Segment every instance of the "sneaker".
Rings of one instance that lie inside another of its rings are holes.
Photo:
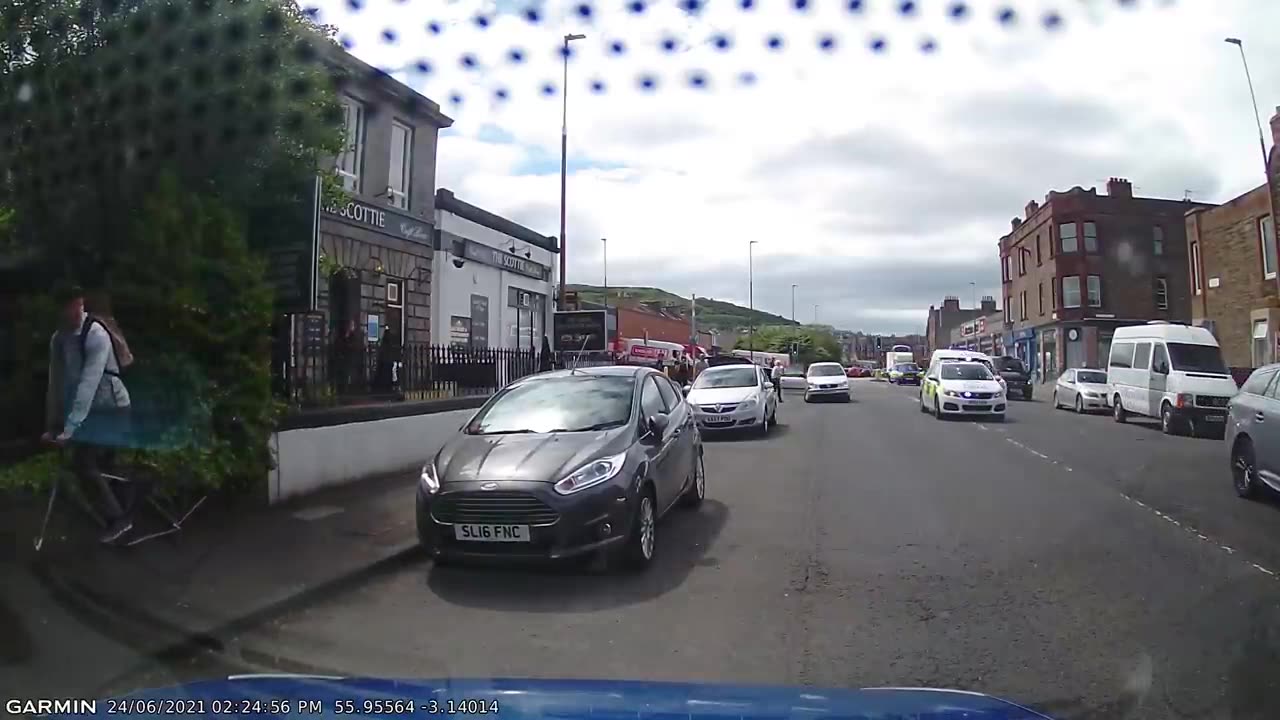
[[[99,541],[104,544],[113,544],[131,530],[133,526],[131,521],[124,519],[119,519],[111,524],[102,535]]]

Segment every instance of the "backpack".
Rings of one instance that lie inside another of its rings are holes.
[[[104,369],[104,374],[111,376],[119,377],[122,372],[134,364],[135,359],[126,342],[121,331],[112,319],[88,314],[79,334],[79,347],[82,359],[85,352],[88,332],[94,323],[101,325],[108,335],[111,342],[113,355],[120,372]]]

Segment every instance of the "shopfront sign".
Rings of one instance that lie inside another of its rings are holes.
[[[558,351],[603,351],[607,348],[606,330],[606,316],[604,310],[598,311],[564,311],[556,312],[553,319],[553,335],[554,349]]]
[[[310,176],[296,184],[287,198],[283,198],[268,210],[254,211],[248,225],[250,246],[266,258],[266,279],[273,292],[274,312],[278,314],[303,314],[313,312],[318,308],[317,287],[319,248],[318,226],[320,197],[320,183],[318,178]]]
[[[549,267],[504,250],[466,240],[464,253],[467,259],[540,280],[545,280],[549,278]]]
[[[428,244],[432,242],[431,226],[424,221],[383,208],[356,201],[351,201],[344,204],[331,203],[323,208],[325,215],[335,220],[409,241]]]

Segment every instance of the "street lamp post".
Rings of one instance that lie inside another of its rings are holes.
[[[814,306],[814,324],[817,325],[819,317],[819,309],[820,305],[816,304]]]
[[[586,38],[581,34],[566,34],[563,39],[562,59],[563,63],[562,110],[562,129],[560,183],[560,222],[559,305],[561,310],[565,309],[566,299],[566,273],[567,269],[566,246],[566,200],[567,178],[567,103],[569,42]]]
[[[793,283],[791,286],[791,319],[794,324],[796,322],[795,299],[795,292],[798,285]]]
[[[601,238],[602,246],[603,283],[604,294],[603,292],[604,307],[607,316],[608,306],[608,293],[609,289],[607,271],[607,238]]]
[[[975,311],[979,309],[976,293],[976,282],[970,282],[972,307]],[[979,338],[976,337],[977,331],[977,315],[975,315],[974,322],[974,329],[975,337],[971,340],[974,343],[973,350],[978,350],[980,345]]]
[[[1266,146],[1255,94],[1243,46],[1242,40],[1237,38],[1224,38],[1226,43],[1235,45],[1239,50],[1253,107],[1264,168],[1264,175],[1269,176]]]
[[[755,363],[754,352],[754,324],[755,320],[754,313],[753,290],[753,255],[754,247],[759,241],[751,240],[748,247],[749,263],[749,308],[751,312],[751,316],[749,319],[749,347],[752,362]]]

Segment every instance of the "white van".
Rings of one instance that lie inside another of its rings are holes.
[[[1238,388],[1223,360],[1217,341],[1206,328],[1153,321],[1144,325],[1117,328],[1113,337],[1108,365],[1109,400],[1115,421],[1123,423],[1129,413],[1161,419],[1162,430],[1167,434],[1180,434],[1185,431],[1222,436],[1224,432],[1228,405]]]

